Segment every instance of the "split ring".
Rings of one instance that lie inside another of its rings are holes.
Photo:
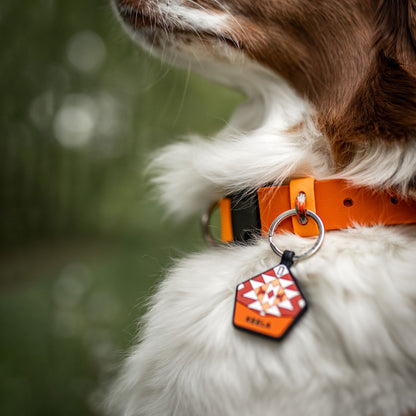
[[[296,261],[305,259],[311,256],[317,252],[321,246],[323,242],[325,232],[324,225],[322,221],[318,215],[312,211],[306,210],[306,215],[312,218],[316,223],[318,227],[319,233],[317,241],[311,249],[300,255],[295,255],[292,259]],[[276,246],[273,241],[273,237],[275,230],[280,223],[288,217],[297,215],[296,209],[291,209],[284,212],[274,219],[270,227],[268,234],[270,245],[272,249],[275,253],[281,257],[283,255],[283,251]]]

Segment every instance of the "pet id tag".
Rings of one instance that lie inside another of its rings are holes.
[[[304,259],[314,254],[320,247],[323,241],[324,233],[324,227],[320,218],[313,211],[306,211],[306,215],[312,217],[318,225],[319,231],[319,236],[314,246],[304,254],[296,256],[294,252],[288,250],[283,252],[275,245],[272,239],[275,229],[284,219],[297,213],[295,209],[284,212],[273,221],[269,231],[269,239],[271,247],[275,253],[282,257],[280,264],[268,270],[253,277],[237,286],[234,311],[233,323],[236,328],[263,335],[278,340],[282,339],[296,323],[307,309],[307,303],[296,280],[290,272],[290,268],[294,261]]]
[[[238,285],[236,295],[234,314],[234,324],[236,327],[277,339],[281,339],[301,316],[307,308],[307,303],[290,271],[290,267],[293,262],[294,253],[290,251],[284,251],[281,264]]]

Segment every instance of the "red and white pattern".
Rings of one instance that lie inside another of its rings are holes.
[[[298,315],[301,310],[305,308],[306,303],[299,290],[288,269],[285,265],[281,264],[240,284],[237,289],[237,301],[251,309],[257,311],[261,316],[270,315],[278,317],[294,317]]]

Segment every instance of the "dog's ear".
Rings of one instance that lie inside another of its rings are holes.
[[[376,14],[376,33],[375,44],[378,55],[377,70],[375,77],[375,83],[378,87],[379,97],[377,104],[378,108],[385,106],[386,112],[382,112],[382,116],[390,126],[391,139],[407,138],[415,132],[416,128],[416,8],[416,0],[384,0],[379,3]]]
[[[409,0],[408,9],[408,26],[413,45],[414,47],[416,44],[416,0]]]
[[[379,133],[384,134],[384,138],[389,140],[406,139],[415,139],[416,127],[416,0],[384,0],[379,2],[376,13],[376,32],[375,45],[378,56],[376,71],[372,80],[376,87],[374,91],[376,100],[375,105],[379,122],[383,121],[385,129],[381,129]]]
[[[407,143],[411,140],[416,140],[416,0],[374,0],[375,26],[374,48],[375,58],[373,63],[370,67],[367,77],[358,89],[354,97],[341,117],[335,124],[337,128],[332,137],[332,146],[335,162],[340,168],[345,167],[353,160],[357,152],[363,153],[362,148],[370,144],[382,142],[387,143]]]
[[[375,45],[388,59],[392,59],[398,62],[402,68],[412,74],[416,75],[415,71],[416,67],[416,0],[383,0],[378,2],[376,9],[376,30]]]

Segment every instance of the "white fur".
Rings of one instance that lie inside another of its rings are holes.
[[[337,174],[337,177],[344,178],[361,185],[366,185],[375,189],[392,188],[396,188],[402,195],[416,197],[415,193],[411,189],[411,185],[414,180],[416,172],[416,141],[412,140],[404,147],[397,144],[389,144],[373,146],[366,151],[365,155],[357,154],[356,158],[346,170]]]
[[[206,139],[192,137],[184,141],[168,146],[157,153],[152,162],[152,168],[158,172],[154,181],[159,187],[162,201],[170,212],[180,217],[206,209],[209,204],[230,192],[254,189],[270,183],[282,184],[289,178],[312,176],[321,179],[331,175],[332,161],[325,140],[315,128],[310,118],[311,111],[307,103],[298,96],[281,78],[268,73],[264,70],[257,75],[251,68],[245,74],[250,81],[245,83],[244,88],[251,96],[248,102],[236,111],[228,126],[216,138]],[[295,133],[287,133],[288,128],[302,122],[302,127]]]
[[[294,266],[293,271],[309,301],[309,309],[290,335],[280,344],[235,330],[231,324],[235,287],[242,281],[276,264],[278,260],[265,241],[259,241],[255,246],[214,249],[179,262],[162,284],[146,317],[139,344],[126,362],[114,396],[120,406],[118,412],[126,416],[155,415],[366,415],[397,416],[416,406],[415,318],[416,288],[414,253],[416,249],[416,228],[394,228],[375,227],[364,229],[328,233],[324,246],[317,255]],[[295,236],[280,237],[279,244],[300,251],[308,242]]]
[[[328,232],[323,245],[316,255],[295,265],[293,271],[308,299],[309,309],[285,340],[279,343],[238,331],[232,325],[233,303],[237,284],[279,263],[279,259],[263,238],[251,246],[210,249],[178,262],[160,286],[143,321],[139,342],[126,361],[112,392],[112,408],[115,414],[126,416],[190,416],[237,415],[324,416],[329,415],[398,416],[416,407],[416,226],[383,226]],[[334,177],[331,155],[324,137],[313,125],[313,109],[280,78],[255,64],[231,53],[229,60],[217,59],[215,64],[203,59],[192,60],[193,68],[212,75],[215,66],[215,79],[243,89],[249,101],[237,110],[229,125],[217,137],[208,139],[193,137],[162,149],[152,164],[158,174],[154,182],[160,187],[163,202],[171,213],[182,217],[202,210],[229,191],[253,189],[270,182],[284,183],[295,177],[312,176],[318,179]],[[416,149],[409,144],[408,154],[393,147],[371,149],[369,156],[339,175],[359,183],[379,187],[398,185],[405,191],[416,169]],[[279,246],[299,253],[312,242],[293,235],[279,236]],[[303,127],[289,134],[288,128],[297,125]],[[238,60],[243,65],[229,65],[234,60]]]
[[[224,30],[228,28],[227,22],[228,18],[227,13],[219,14],[212,14],[208,13],[201,7],[195,3],[195,5],[200,8],[191,8],[184,6],[182,1],[178,0],[159,0],[157,1],[147,0],[147,3],[145,12],[149,15],[155,15],[155,11],[160,18],[163,19],[166,25],[176,25],[183,29],[189,29],[193,31],[200,30],[212,30],[212,28],[216,28],[216,30]],[[120,9],[136,13],[133,7],[129,5],[123,5]]]

